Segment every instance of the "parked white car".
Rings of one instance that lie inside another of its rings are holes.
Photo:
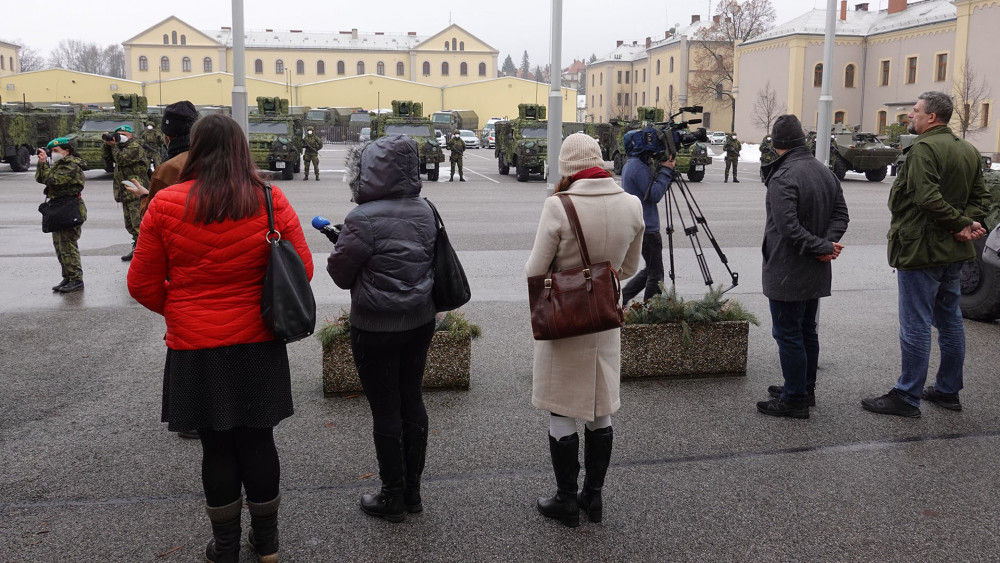
[[[474,132],[470,130],[459,130],[460,137],[464,142],[467,149],[480,149],[480,144],[479,140]]]
[[[714,131],[709,133],[708,137],[711,144],[721,145],[725,143],[727,135],[725,132],[719,131]]]

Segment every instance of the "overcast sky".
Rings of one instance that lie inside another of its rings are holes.
[[[377,0],[366,2],[334,0],[295,0],[284,2],[245,0],[245,29],[299,29],[307,31],[336,31],[357,28],[361,32],[415,32],[423,37],[432,35],[454,22],[500,51],[499,65],[509,53],[517,66],[525,49],[533,66],[547,63],[550,57],[551,2],[542,0],[456,1],[432,0]],[[173,14],[198,29],[213,30],[232,24],[231,0],[179,0],[134,2],[91,0],[82,3],[32,2],[25,0],[4,0],[0,18],[0,38],[37,49],[45,57],[63,38],[79,39],[107,45],[124,41]],[[563,0],[563,68],[573,59],[606,54],[614,48],[616,40],[644,42],[645,37],[662,38],[665,30],[676,24],[686,25],[695,12],[706,18],[719,0]],[[827,0],[772,0],[779,25],[814,8],[825,8]],[[872,8],[884,8],[889,0],[869,0]],[[860,0],[848,0],[852,8]]]

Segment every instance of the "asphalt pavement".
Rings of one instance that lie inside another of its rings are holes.
[[[555,492],[546,438],[548,415],[530,406],[532,341],[523,271],[547,189],[545,182],[499,175],[491,149],[466,151],[466,182],[449,182],[446,167],[437,183],[424,183],[424,194],[435,202],[470,277],[474,299],[461,310],[484,330],[473,346],[471,389],[425,393],[431,432],[423,493],[425,511],[393,525],[362,514],[358,495],[378,487],[369,411],[363,396],[323,397],[320,344],[312,338],[289,345],[295,414],[275,429],[282,464],[281,559],[285,561],[983,561],[1000,559],[997,530],[1000,385],[997,378],[999,325],[967,321],[968,347],[962,413],[924,405],[919,420],[880,416],[861,410],[860,398],[886,393],[899,371],[895,276],[884,259],[889,181],[870,183],[851,173],[843,186],[852,217],[842,256],[834,263],[833,296],[823,300],[820,321],[821,355],[816,407],[808,420],[775,419],[758,414],[754,406],[781,377],[759,276],[765,193],[755,163],[740,163],[740,184],[722,183],[722,159],[709,167],[705,181],[688,186],[740,283],[728,293],[758,315],[762,325],[751,327],[747,375],[739,378],[624,381],[621,412],[614,416],[615,448],[604,491],[604,522],[569,529],[536,513],[535,499]],[[111,194],[111,175],[90,171],[84,196],[90,213],[81,240],[86,290],[63,296],[49,290],[61,277],[49,236],[39,231],[41,188],[30,173],[12,173],[3,164],[0,175],[0,451],[0,562],[96,561],[200,561],[210,533],[201,493],[199,443],[178,438],[159,423],[164,322],[129,298],[125,284],[129,238]],[[343,146],[328,146],[321,153],[321,180],[277,182],[298,211],[317,264],[313,285],[321,318],[334,318],[350,299],[323,271],[330,243],[308,224],[319,213],[337,222],[352,206],[342,176]],[[678,292],[700,298],[706,288],[687,237],[675,237]],[[714,284],[731,285],[731,277],[703,231],[699,235]],[[245,546],[242,561],[254,560]]]

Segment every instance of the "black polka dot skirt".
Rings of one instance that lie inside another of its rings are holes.
[[[272,427],[293,414],[288,357],[285,344],[279,340],[196,350],[173,350],[168,348],[164,373],[162,419],[171,431],[186,431],[203,428],[220,431],[242,426],[260,428]]]

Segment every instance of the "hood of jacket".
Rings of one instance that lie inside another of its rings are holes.
[[[360,204],[374,200],[412,197],[419,195],[422,185],[419,166],[420,162],[419,149],[416,141],[406,135],[389,135],[373,141],[353,146],[348,152],[345,169],[345,179],[351,187],[353,201]]]

